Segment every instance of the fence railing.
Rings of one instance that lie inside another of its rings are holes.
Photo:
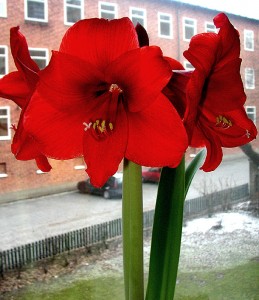
[[[122,221],[120,218],[111,221],[91,226],[81,229],[62,234],[39,241],[16,247],[12,249],[0,252],[0,274],[4,274],[7,270],[20,269],[26,265],[46,258],[50,258],[56,255],[73,250],[91,246],[102,243],[122,235]],[[225,190],[194,199],[186,200],[184,212],[186,218],[207,212],[213,208],[214,210],[223,208],[226,203],[231,204],[247,200],[249,196],[248,185],[247,184]],[[154,210],[144,212],[143,216],[143,225],[144,229],[152,228],[154,216]]]

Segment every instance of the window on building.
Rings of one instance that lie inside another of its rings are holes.
[[[245,107],[247,115],[255,124],[256,122],[256,106],[247,106]]]
[[[255,87],[255,82],[254,69],[252,68],[245,68],[245,88],[248,89],[254,89]]]
[[[8,50],[7,46],[0,46],[0,78],[8,73]]]
[[[99,17],[102,18],[110,20],[114,19],[118,17],[117,14],[117,4],[104,2],[99,2]]]
[[[7,0],[0,0],[0,17],[7,17]]]
[[[244,30],[244,49],[250,51],[254,51],[254,32],[251,30]]]
[[[205,32],[208,32],[217,33],[217,29],[215,25],[213,23],[209,22],[205,22]]]
[[[48,6],[47,8],[48,1],[46,0],[25,0],[25,19],[27,20],[43,22],[47,22],[48,20]]]
[[[130,18],[135,26],[137,25],[137,23],[141,24],[142,26],[146,28],[147,22],[146,15],[146,11],[145,9],[137,8],[130,7]]]
[[[79,158],[75,158],[74,161],[75,165],[74,163],[74,169],[77,170],[84,170],[86,168],[84,160],[82,157],[77,157]]]
[[[172,26],[172,17],[170,14],[158,13],[158,35],[161,37],[167,38],[171,38],[173,37]]]
[[[6,163],[0,162],[0,178],[7,177],[7,172]]]
[[[183,21],[183,31],[184,37],[183,35],[184,40],[189,41],[192,37],[193,36],[197,33],[197,21],[194,19],[188,18],[184,18]]]
[[[191,63],[187,61],[184,61],[184,66],[185,70],[194,70],[195,69]]]
[[[40,69],[43,69],[47,66],[48,62],[48,49],[40,48],[30,48],[29,51],[31,57],[36,63]]]
[[[67,25],[71,25],[84,18],[84,1],[82,0],[64,0],[64,23]]]
[[[10,115],[10,107],[0,107],[0,140],[7,140],[11,139],[11,131],[10,126],[11,128]]]

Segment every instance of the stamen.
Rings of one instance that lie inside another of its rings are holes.
[[[231,120],[228,119],[224,116],[220,115],[216,117],[216,122],[215,126],[218,127],[225,129],[231,128],[230,127],[234,124],[232,124]]]
[[[245,136],[248,138],[250,138],[251,134],[246,128],[246,131]]]
[[[95,122],[91,123],[93,125],[91,126],[92,130],[91,132],[92,132],[95,138],[100,139],[106,138],[108,135],[112,133],[114,127],[112,122],[108,122],[107,120],[101,120],[97,119]]]
[[[84,130],[87,131],[89,128],[90,130],[91,125],[92,127],[92,122],[89,123],[83,122],[84,127],[85,126]]]
[[[111,84],[109,90],[111,92],[115,92],[122,93],[123,92],[121,88],[120,90],[120,87],[116,84]]]

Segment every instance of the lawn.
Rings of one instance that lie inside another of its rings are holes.
[[[212,300],[254,300],[259,299],[259,260],[254,260],[245,264],[229,269],[206,272],[197,272],[179,273],[175,300],[203,300],[207,299]],[[123,300],[123,281],[121,277],[116,276],[85,280],[81,279],[72,282],[65,277],[59,279],[59,282],[53,283],[42,283],[34,284],[21,291],[7,295],[0,299],[39,300],[78,300],[82,299],[87,300]]]

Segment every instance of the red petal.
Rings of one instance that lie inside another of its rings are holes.
[[[93,185],[97,187],[102,187],[109,177],[113,175],[118,169],[120,163],[124,156],[126,147],[128,134],[127,129],[127,117],[124,108],[121,103],[118,108],[118,111],[116,123],[114,129],[110,135],[103,139],[98,139],[94,137],[91,131],[92,129],[87,130],[84,136],[84,156],[87,167],[87,172],[90,178]]]
[[[21,72],[16,71],[8,74],[4,76],[4,77],[0,79],[0,96],[7,99],[13,100],[16,104],[22,108],[24,108],[28,100],[27,97],[29,96],[30,92],[27,85],[24,80],[20,73]]]
[[[104,82],[104,77],[94,66],[89,63],[70,55],[58,52],[53,52],[51,60],[49,64],[40,74],[40,81],[37,88],[41,97],[47,101],[50,101],[53,106],[60,110],[82,110],[87,111],[91,110],[92,105],[96,104],[96,100],[98,91],[108,87],[102,85]]]
[[[206,128],[202,128],[203,134],[206,136],[205,143],[207,151],[207,155],[205,161],[203,165],[200,169],[204,170],[205,172],[209,172],[214,170],[218,167],[222,160],[223,154],[220,141],[216,135],[211,132]]]
[[[10,40],[12,55],[14,59],[15,64],[17,68],[21,73],[24,77],[24,80],[27,81],[29,88],[30,86],[34,88],[36,84],[38,79],[37,74],[39,72],[39,68],[35,62],[31,59],[28,48],[27,42],[25,38],[19,31],[19,27],[13,27],[10,31]]]
[[[128,113],[129,125],[129,135],[128,144],[125,157],[140,165],[149,166],[168,166],[175,167],[179,164],[188,145],[187,136],[182,122],[178,114],[171,103],[169,102],[167,98],[162,95],[160,95],[157,100],[144,110],[137,113]]]
[[[68,29],[63,39],[60,47],[60,51],[79,57],[80,59],[89,61],[100,70],[105,70],[108,64],[124,53],[138,47],[138,38],[133,23],[127,18],[121,18],[123,19],[112,20],[110,21],[102,19],[88,19],[80,21]]]
[[[134,112],[140,111],[152,103],[156,99],[171,77],[172,73],[170,66],[167,61],[163,58],[162,53],[160,48],[153,46],[155,47],[144,47],[128,52],[112,63],[107,70],[106,81],[109,82],[118,84],[122,90],[128,106],[129,111]]]
[[[43,172],[49,172],[52,168],[48,161],[46,157],[42,155],[39,156],[35,158],[38,168]]]

